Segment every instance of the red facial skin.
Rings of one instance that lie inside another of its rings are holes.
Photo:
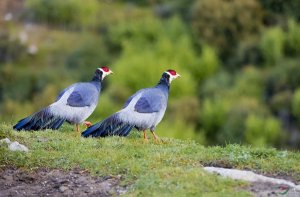
[[[172,69],[166,71],[169,72],[171,75],[176,76],[177,74],[175,70],[170,70]]]
[[[109,68],[104,66],[105,67],[101,67],[101,69],[105,72],[109,72]]]

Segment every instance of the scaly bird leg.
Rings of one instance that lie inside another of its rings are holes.
[[[147,138],[146,130],[143,131],[144,137],[144,139],[147,143],[148,141],[148,136]]]
[[[84,121],[83,123],[86,127],[87,128],[91,127],[92,125],[92,123],[88,121]]]
[[[158,136],[153,132],[155,131],[151,131],[151,132],[153,136],[155,141],[158,142]]]
[[[79,126],[79,124],[76,124],[76,130],[79,134],[80,131]]]

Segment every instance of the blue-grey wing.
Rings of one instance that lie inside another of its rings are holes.
[[[141,97],[137,102],[134,107],[135,111],[139,112],[140,113],[148,113],[159,112],[162,108],[162,99],[161,95],[158,94],[152,95],[151,96],[146,94],[146,95]]]
[[[94,86],[85,84],[81,84],[77,86],[76,86],[73,91],[69,96],[67,100],[67,105],[75,107],[81,107],[90,106],[98,101],[99,92],[97,90]]]
[[[91,99],[89,99],[81,94],[81,93],[77,91],[73,91],[70,95],[67,100],[67,105],[69,105],[75,107],[79,107],[90,106],[90,102],[88,101]]]
[[[134,94],[127,99],[123,106],[123,109],[127,107],[134,97],[139,94],[139,93],[143,91],[143,89],[139,91]]]

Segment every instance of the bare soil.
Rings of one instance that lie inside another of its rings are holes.
[[[256,182],[245,188],[243,188],[252,193],[253,193],[254,196],[261,197],[271,197],[275,196],[294,197],[298,197],[300,196],[300,192],[293,189],[288,186],[269,183],[263,182]]]
[[[29,172],[13,168],[8,168],[4,169],[0,169],[0,197],[15,196],[58,196],[105,196],[118,196],[126,192],[128,188],[120,185],[122,178],[121,176],[97,177],[91,176],[88,172],[78,169],[74,169],[68,172],[65,172],[61,170],[40,169],[34,172]],[[250,192],[255,196],[263,197],[276,196],[299,197],[300,193],[286,186],[267,183],[256,182],[238,190],[246,190]]]
[[[81,171],[80,169],[76,169],[66,172],[59,170],[55,170],[41,169],[34,172],[28,172],[18,169],[12,169],[0,169],[0,196],[70,196],[118,196],[123,193],[127,191],[126,187],[120,186],[121,176],[99,177],[95,177],[91,176],[88,172]]]

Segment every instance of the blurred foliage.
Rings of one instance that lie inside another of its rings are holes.
[[[92,122],[98,121],[120,109],[127,98],[136,91],[142,88],[154,86],[158,81],[163,71],[170,68],[177,70],[183,77],[172,82],[167,112],[157,131],[158,135],[187,139],[194,139],[206,145],[233,143],[246,143],[255,146],[268,146],[300,148],[300,62],[300,36],[299,11],[300,1],[262,0],[160,0],[156,1],[118,0],[105,1],[91,0],[86,1],[72,0],[61,1],[57,0],[25,0],[20,18],[14,18],[1,23],[0,44],[0,114],[2,121],[15,121],[53,102],[58,92],[74,82],[90,80],[96,67],[107,65],[116,73],[105,80],[100,99],[100,104],[90,118]]]
[[[300,89],[297,89],[294,94],[293,98],[292,99],[292,110],[294,115],[299,119],[300,119]]]
[[[268,29],[262,37],[261,43],[261,47],[263,55],[263,56],[267,65],[271,65],[271,66],[275,65],[283,58],[284,50],[284,34],[282,29],[278,27],[276,27]]]
[[[115,42],[121,43],[122,51],[119,59],[115,62],[114,69],[118,70],[118,80],[112,81],[112,84],[129,93],[123,95],[127,97],[142,87],[152,86],[158,82],[161,76],[163,70],[166,70],[170,68],[177,70],[183,76],[180,80],[173,82],[171,89],[171,98],[183,95],[195,95],[196,84],[191,73],[187,71],[192,68],[198,69],[196,68],[201,66],[197,64],[200,60],[194,52],[191,41],[188,36],[182,23],[179,18],[172,18],[169,20],[162,22],[152,17],[147,17],[130,22],[124,22],[119,25],[114,26],[111,30],[114,33],[110,33],[111,39]],[[146,73],[144,74],[128,74],[128,72],[137,73]],[[189,83],[189,87],[185,85]],[[147,48],[144,47],[146,44]]]
[[[112,56],[109,53],[102,39],[98,37],[94,36],[90,36],[87,40],[83,41],[83,44],[70,53],[66,59],[66,65],[68,69],[73,70],[77,70],[80,78],[82,80],[86,79],[91,78],[91,73],[85,73],[86,70],[94,71],[93,70],[97,69],[94,67],[104,65],[108,65],[111,61]]]
[[[97,0],[85,0],[83,7],[82,1],[78,0],[66,0],[62,1],[58,0],[27,0],[26,5],[28,12],[29,17],[36,21],[41,22],[45,22],[49,24],[63,26],[74,26],[79,27],[84,24],[87,23],[91,16],[93,16],[96,11],[97,5]]]
[[[274,118],[270,118],[260,117],[256,115],[251,115],[247,117],[246,124],[245,138],[246,142],[255,146],[261,147],[264,146],[271,146],[275,144],[278,144],[280,137],[281,126],[279,121],[278,120]]]
[[[197,0],[193,8],[193,27],[200,41],[211,45],[216,48],[223,59],[229,54],[233,52],[234,48],[239,42],[250,37],[255,36],[259,33],[262,25],[262,17],[263,13],[260,4],[255,0],[230,0],[232,1],[224,0]]]
[[[259,1],[261,5],[266,11],[267,12],[269,12],[271,16],[269,16],[269,17],[286,18],[290,17],[295,18],[299,21],[300,19],[300,15],[299,11],[300,7],[300,1],[296,0],[259,0]],[[274,16],[271,15],[276,15]]]
[[[14,61],[18,60],[24,56],[24,54],[26,51],[25,47],[17,40],[13,38],[11,38],[8,32],[4,30],[0,30],[0,64],[2,63]]]
[[[288,29],[286,35],[286,54],[289,55],[295,56],[299,55],[300,51],[300,25],[299,25],[292,19],[288,21]]]

